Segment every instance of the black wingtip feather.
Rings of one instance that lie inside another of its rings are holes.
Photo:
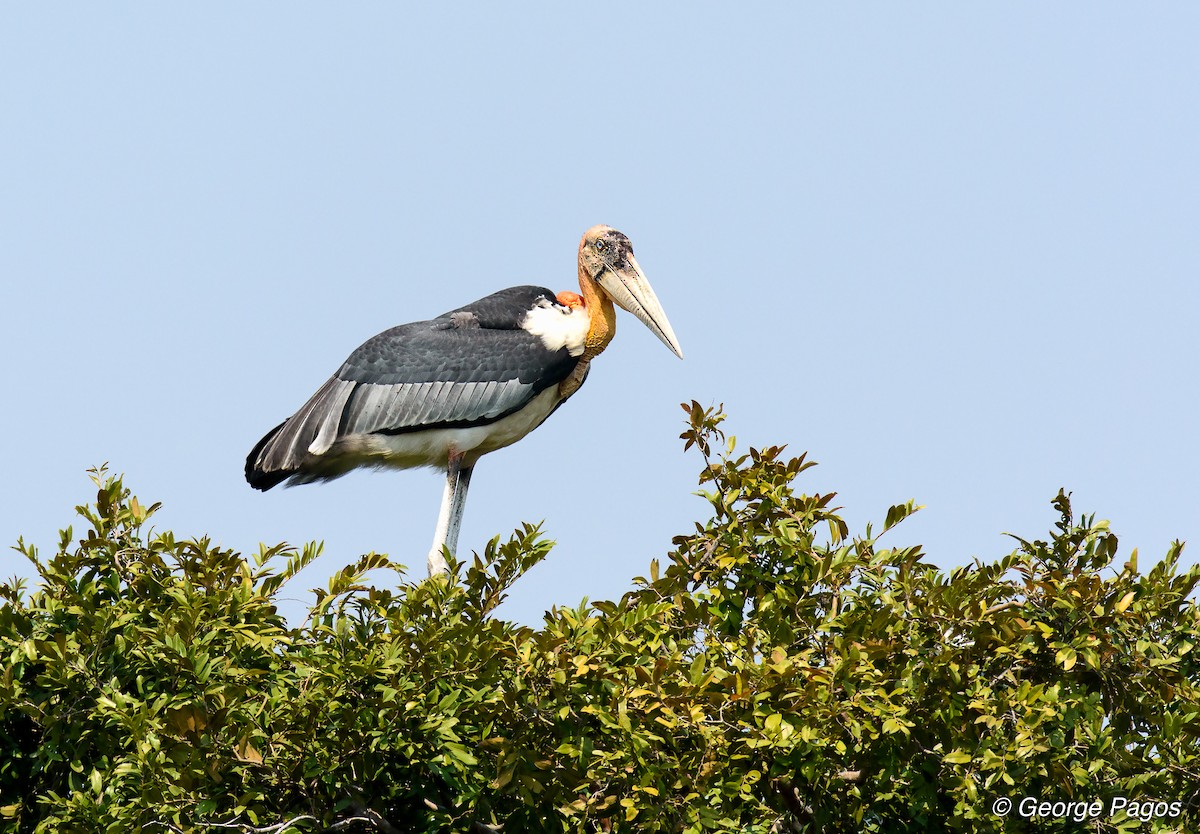
[[[257,463],[263,449],[278,433],[288,421],[284,421],[269,432],[256,444],[247,457],[245,467],[245,477],[249,485],[255,489],[262,491],[266,491],[284,481],[295,472],[289,471],[265,471],[258,468]]]

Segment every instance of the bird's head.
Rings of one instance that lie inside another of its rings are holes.
[[[579,250],[579,266],[615,304],[638,318],[681,359],[683,354],[665,313],[654,292],[634,256],[629,238],[620,231],[604,225],[595,225],[584,233]]]

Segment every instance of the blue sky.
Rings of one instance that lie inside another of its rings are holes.
[[[142,499],[165,502],[156,526],[250,552],[262,542],[324,540],[327,554],[289,589],[297,612],[309,589],[366,550],[385,551],[422,572],[443,485],[435,472],[356,473],[333,484],[255,494],[241,479],[244,455],[264,432],[292,413],[362,340],[391,325],[426,318],[515,283],[575,288],[575,245],[586,227],[605,222],[627,233],[681,340],[683,363],[627,314],[581,393],[528,439],[484,459],[475,472],[460,547],[468,551],[526,521],[543,520],[558,548],[514,590],[506,614],[533,623],[548,606],[616,596],[706,510],[693,493],[700,460],[681,451],[681,401],[724,402],[740,442],[805,450],[822,465],[802,475],[805,491],[836,491],[854,529],[910,497],[927,508],[889,536],[894,544],[924,543],[933,563],[948,567],[1010,551],[1004,531],[1039,536],[1055,519],[1048,501],[1063,486],[1147,558],[1159,558],[1173,538],[1200,538],[1196,349],[1200,301],[1200,12],[1194,4],[780,5],[761,7],[643,4],[420,7],[295,3],[96,6],[6,5],[0,31],[0,276],[0,354],[7,396],[0,422],[6,460],[0,538],[6,546],[22,535],[48,550],[92,491],[84,470],[107,460]],[[19,555],[5,551],[0,576],[28,571]]]

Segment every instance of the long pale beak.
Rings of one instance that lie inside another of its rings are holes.
[[[597,278],[598,283],[617,305],[636,316],[640,320],[682,360],[683,355],[673,330],[652,288],[634,257],[628,254],[625,267],[620,269],[605,268]]]

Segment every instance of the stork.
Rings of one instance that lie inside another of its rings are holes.
[[[579,293],[526,285],[504,289],[431,320],[401,325],[382,332],[361,345],[295,414],[265,435],[246,457],[245,476],[252,488],[265,491],[284,481],[291,485],[331,480],[359,467],[410,468],[428,466],[446,469],[446,484],[428,563],[430,576],[449,571],[443,552],[455,553],[471,473],[480,456],[515,443],[538,426],[584,383],[592,360],[614,339],[615,304],[638,318],[681,359],[682,351],[660,303],[633,254],[629,237],[610,227],[598,224],[583,234],[578,251]]]

